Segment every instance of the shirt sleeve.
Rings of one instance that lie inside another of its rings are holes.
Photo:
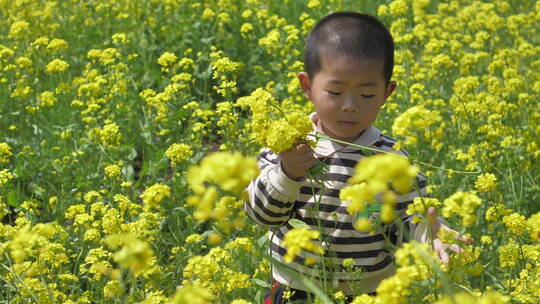
[[[260,154],[258,158],[258,165],[261,170],[259,176],[252,180],[247,189],[247,198],[244,199],[244,210],[248,216],[258,224],[263,226],[272,227],[278,227],[284,225],[291,217],[294,207],[294,203],[297,199],[299,195],[301,186],[304,184],[304,180],[297,181],[293,180],[286,176],[282,169],[280,158],[269,149],[265,149]]]

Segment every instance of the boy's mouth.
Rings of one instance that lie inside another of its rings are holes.
[[[357,124],[357,122],[351,121],[337,121],[341,124],[347,126],[352,126],[356,124]]]

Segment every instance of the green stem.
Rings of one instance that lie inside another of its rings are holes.
[[[320,187],[320,193],[318,197],[315,202],[316,215],[317,221],[317,226],[319,233],[321,237],[321,245],[323,244],[322,235],[323,235],[323,231],[320,220],[320,203],[325,190],[324,180],[321,179],[319,180],[316,179],[316,176],[311,176],[313,175],[308,173],[308,177],[313,181],[317,181]],[[326,271],[325,258],[323,253],[321,256],[322,272],[323,275],[322,286],[325,293],[327,290],[326,275]],[[314,196],[315,196],[315,189],[312,183],[311,189]]]
[[[372,152],[386,153],[390,154],[391,152],[378,149],[370,147],[359,145],[344,141],[333,138],[321,133],[317,132],[316,135],[310,134],[307,136],[312,136],[317,140],[322,139],[329,140],[338,143],[355,147],[360,149],[365,150]],[[478,174],[482,171],[463,171],[443,168],[436,166],[420,161],[398,154],[395,155],[410,159],[413,162],[423,165],[427,167],[433,168],[451,173],[464,174]]]

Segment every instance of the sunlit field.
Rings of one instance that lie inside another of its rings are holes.
[[[396,62],[393,78],[399,85],[380,113],[375,125],[410,154],[410,162],[427,177],[429,197],[410,205],[410,214],[425,215],[428,206],[435,206],[448,224],[475,239],[473,244],[461,244],[462,253],[452,254],[448,266],[441,262],[426,244],[408,243],[396,252],[397,273],[379,285],[376,296],[355,294],[354,304],[429,303],[540,303],[540,4],[535,0],[491,1],[377,1],[313,0],[309,1],[211,0],[110,0],[88,1],[0,0],[0,303],[261,303],[270,284],[272,261],[268,253],[268,228],[256,224],[242,212],[244,189],[257,174],[256,156],[263,145],[283,149],[307,132],[301,119],[314,110],[300,89],[296,74],[303,69],[304,39],[317,20],[333,11],[350,10],[376,15],[389,27],[396,43]],[[318,303],[346,303],[343,293],[313,284]],[[318,228],[295,222],[306,237]],[[450,234],[447,241],[457,242]]]

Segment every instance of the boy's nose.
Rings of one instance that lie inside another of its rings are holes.
[[[357,110],[355,100],[353,96],[349,96],[343,99],[342,110],[346,112],[356,112]]]

